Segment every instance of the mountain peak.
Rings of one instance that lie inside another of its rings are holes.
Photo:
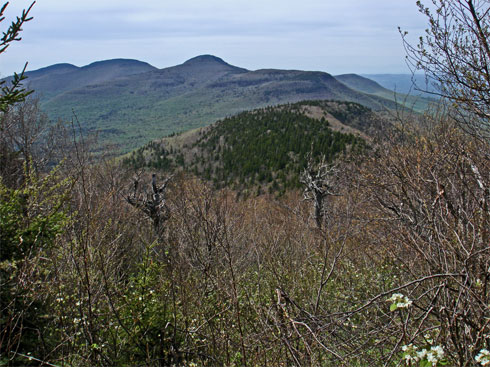
[[[122,67],[137,66],[147,67],[153,69],[155,68],[148,63],[137,60],[131,59],[130,59],[116,58],[118,59],[113,59],[98,61],[92,63],[83,67],[83,68],[87,69],[108,66],[124,66]]]
[[[190,59],[185,62],[184,65],[191,65],[215,63],[225,65],[230,65],[227,63],[222,59],[218,57],[211,55],[201,55]]]

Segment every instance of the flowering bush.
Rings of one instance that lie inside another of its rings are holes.
[[[420,349],[416,346],[412,344],[402,346],[403,358],[408,366],[412,362],[420,362],[420,366],[422,367],[443,366],[447,364],[447,362],[444,358],[445,354],[443,348],[440,346],[428,346]]]

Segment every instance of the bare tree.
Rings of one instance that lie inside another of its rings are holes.
[[[152,221],[154,229],[159,239],[162,239],[165,227],[163,225],[170,217],[170,213],[167,205],[166,204],[166,192],[167,186],[172,177],[171,175],[165,179],[162,185],[158,186],[156,180],[156,175],[154,172],[152,175],[151,191],[145,190],[144,193],[140,191],[138,178],[134,180],[134,188],[132,194],[128,195],[126,199],[128,203],[144,212]]]
[[[313,201],[314,209],[314,218],[318,228],[321,228],[326,213],[325,208],[325,199],[329,196],[335,195],[333,190],[334,184],[334,180],[338,172],[337,166],[328,164],[325,160],[325,156],[322,157],[319,163],[315,163],[311,153],[309,153],[307,159],[307,166],[300,177],[300,182],[305,186],[304,191],[304,200]]]
[[[408,40],[406,31],[402,33],[407,53],[407,58],[414,71],[421,71],[425,72],[427,79],[437,89],[436,93],[450,102],[455,119],[467,130],[476,135],[490,137],[490,2],[486,0],[431,0],[432,5],[426,6],[420,1],[416,2],[420,12],[427,16],[429,23],[429,27],[426,31],[425,37],[421,37],[418,45],[412,45]]]

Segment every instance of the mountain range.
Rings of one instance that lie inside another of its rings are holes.
[[[401,108],[396,94],[371,80],[355,74],[342,75],[335,77],[325,72],[292,70],[265,69],[253,71],[231,65],[216,56],[202,54],[179,65],[162,69],[158,69],[146,63],[136,60],[118,59],[96,62],[81,68],[70,64],[58,64],[34,71],[27,72],[27,85],[40,99],[41,106],[51,119],[73,119],[74,114],[85,132],[97,132],[101,147],[108,144],[116,146],[117,152],[126,152],[136,148],[151,140],[170,134],[208,125],[219,119],[247,110],[268,106],[307,100],[334,100],[355,102],[374,110]],[[423,109],[429,101],[419,97],[420,102],[415,109]]]

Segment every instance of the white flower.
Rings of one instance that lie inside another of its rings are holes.
[[[417,358],[421,360],[425,359],[427,355],[427,350],[425,349],[423,349],[417,352]]]
[[[414,344],[409,344],[407,345],[403,345],[402,347],[402,351],[407,352],[413,353],[413,352],[417,351],[418,347],[413,345]]]
[[[400,293],[396,293],[392,295],[387,301],[395,302],[404,297],[404,295]]]
[[[409,365],[412,361],[416,362],[419,360],[417,355],[417,351],[418,347],[413,345],[414,344],[410,344],[406,345],[403,345],[401,349],[404,353],[403,358],[404,358],[407,365]]]
[[[431,351],[435,353],[437,358],[439,360],[443,358],[445,353],[444,352],[443,348],[440,346],[433,346],[432,348],[431,346]]]
[[[437,356],[434,354],[430,352],[427,355],[427,361],[431,363],[432,363],[433,366],[436,366],[438,361]]]
[[[392,304],[390,308],[391,312],[399,308],[408,308],[412,303],[412,302],[409,298],[404,295],[399,293],[395,293],[386,301],[391,302],[392,302]]]
[[[432,345],[433,344],[433,340],[431,335],[429,334],[431,333],[426,333],[424,336],[424,337],[427,342],[427,343]]]
[[[406,363],[408,364],[412,361],[416,361],[418,360],[417,357],[413,356],[409,354],[405,354],[404,357]]]
[[[397,308],[405,308],[409,307],[412,303],[412,301],[405,297],[405,299],[400,302],[397,303]]]
[[[475,361],[479,363],[483,366],[487,366],[490,365],[490,352],[486,349],[481,349],[479,353],[475,358]]]
[[[445,354],[443,348],[440,346],[433,346],[429,349],[423,349],[417,352],[416,353],[416,360],[424,361],[425,360],[430,363],[431,363],[432,366],[437,366],[438,362],[442,360]]]

